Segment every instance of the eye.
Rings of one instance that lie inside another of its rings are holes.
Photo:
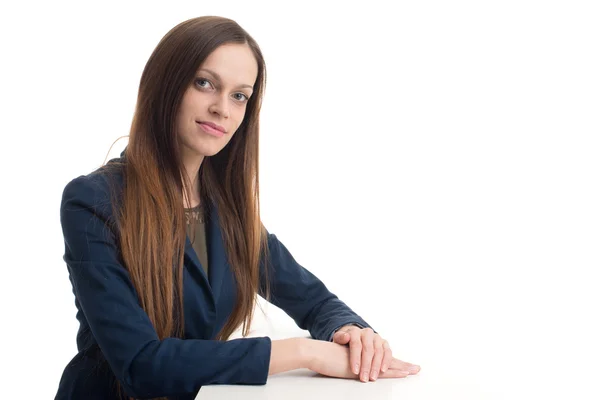
[[[211,83],[211,82],[204,78],[197,78],[195,81],[198,86],[202,88],[209,88],[213,86]]]
[[[249,97],[247,96],[243,93],[235,93],[234,95],[235,99],[239,101],[246,102],[249,100]]]

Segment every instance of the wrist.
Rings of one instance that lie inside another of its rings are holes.
[[[348,324],[346,325],[345,325],[337,329],[335,332],[343,331],[348,328],[355,327],[359,327],[355,324]]]
[[[316,356],[314,349],[314,340],[306,338],[297,338],[297,354],[300,361],[301,368],[305,368],[309,369],[313,362]]]
[[[271,355],[269,365],[269,375],[280,373],[301,368],[306,368],[310,365],[309,350],[309,344],[307,339],[299,338],[288,338],[290,339],[273,340],[271,346]]]

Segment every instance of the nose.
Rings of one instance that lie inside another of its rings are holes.
[[[217,114],[224,118],[229,118],[229,114],[228,99],[226,96],[217,96],[215,99],[214,103],[209,107],[209,112],[213,114]]]

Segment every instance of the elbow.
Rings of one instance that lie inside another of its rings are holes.
[[[170,396],[174,393],[168,393],[161,384],[161,379],[150,379],[147,377],[136,377],[130,374],[124,376],[120,381],[125,394],[130,397],[137,399],[150,399],[160,397]]]
[[[132,384],[131,382],[127,383],[128,379],[126,378],[122,380],[119,380],[124,391],[127,396],[133,398],[140,399],[147,398],[144,396],[145,392],[145,391],[141,390],[137,387]]]
[[[123,366],[119,379],[123,389],[127,395],[134,398],[145,399],[168,396],[174,393],[168,393],[165,378],[161,372],[153,356],[160,345],[160,341],[156,340],[148,343],[133,357],[127,365]]]
[[[138,399],[146,399],[150,398],[161,397],[165,395],[163,389],[157,386],[160,385],[160,379],[156,380],[144,375],[137,375],[133,373],[132,374],[131,369],[123,373],[119,379],[122,388],[127,396]],[[138,365],[134,367],[138,370]],[[132,363],[132,369],[135,363]]]

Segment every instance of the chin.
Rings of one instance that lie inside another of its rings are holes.
[[[189,155],[209,157],[213,156],[219,153],[225,147],[223,142],[206,140],[202,140],[199,138],[194,138],[194,140],[187,140],[183,142],[186,149],[186,153]]]
[[[222,149],[220,148],[216,149],[206,148],[203,148],[199,149],[195,149],[198,156],[210,157],[215,155],[219,153]]]

